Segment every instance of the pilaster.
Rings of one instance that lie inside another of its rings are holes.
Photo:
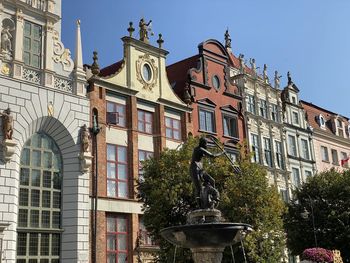
[[[137,129],[138,125],[137,120],[138,122],[137,115],[137,98],[134,96],[130,96],[127,100],[127,105],[129,105],[127,111],[127,119],[130,120],[128,128],[128,148],[129,172],[130,170],[129,178],[129,182],[132,187],[128,188],[133,191],[130,194],[130,198],[136,198],[137,189],[135,184],[138,180],[138,133]]]
[[[16,16],[15,42],[14,53],[14,60],[13,77],[18,79],[22,79],[23,61],[23,39],[24,21],[23,12],[21,9],[17,9]]]

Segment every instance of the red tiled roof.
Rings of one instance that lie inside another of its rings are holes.
[[[326,131],[333,134],[334,134],[332,127],[332,121],[335,116],[339,116],[342,117],[345,123],[345,126],[349,125],[349,118],[343,116],[325,109],[313,104],[314,103],[307,102],[302,100],[300,101],[302,106],[306,112],[308,117],[308,123],[315,129],[322,130],[319,125],[317,119],[318,121],[318,117],[321,113],[325,120],[326,126],[325,132]]]
[[[121,60],[104,68],[100,70],[100,72],[99,76],[102,77],[106,77],[114,74],[123,66],[124,62],[124,60]]]

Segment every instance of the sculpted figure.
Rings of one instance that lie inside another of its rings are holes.
[[[89,152],[90,148],[90,140],[91,138],[90,133],[88,129],[86,124],[85,123],[82,127],[81,134],[81,138],[82,152]]]
[[[241,73],[244,73],[244,69],[245,65],[244,60],[244,55],[242,54],[240,54],[238,58],[239,58],[240,64],[240,69]]]
[[[226,30],[225,35],[225,47],[227,48],[231,48],[231,40],[230,35],[228,31],[229,30]]]
[[[264,64],[263,74],[263,78],[266,83],[270,82],[269,81],[269,79],[267,73],[267,66],[268,65]]]
[[[1,34],[1,47],[2,51],[7,52],[7,53],[12,52],[12,46],[11,42],[12,36],[10,32],[10,28],[9,26],[5,26],[2,31]]]
[[[278,72],[276,69],[274,79],[275,84],[275,88],[278,89],[280,88],[280,78],[283,76],[278,76]]]
[[[12,140],[13,130],[13,115],[12,117],[10,108],[7,109],[2,112],[4,113],[1,113],[2,120],[3,132],[4,139]]]
[[[205,156],[210,157],[217,157],[223,154],[223,152],[218,154],[213,154],[207,150],[207,143],[205,138],[201,138],[198,146],[194,148],[191,161],[190,168],[190,173],[194,187],[195,187],[195,193],[196,199],[198,203],[201,208],[212,208],[218,203],[219,199],[219,193],[215,187],[215,181],[207,172],[203,170],[202,158]]]
[[[151,19],[147,24],[144,19],[145,18],[142,18],[139,23],[140,31],[140,40],[146,42],[148,42],[149,39],[148,34],[149,28],[148,28],[152,21]]]
[[[288,70],[287,75],[288,81],[288,85],[292,84],[292,80],[290,72]]]
[[[255,59],[254,58],[250,58],[250,62],[252,71],[253,71],[254,75],[256,74],[257,67],[256,66]]]

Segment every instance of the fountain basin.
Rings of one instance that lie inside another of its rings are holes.
[[[210,223],[192,224],[188,224],[181,226],[175,226],[166,228],[161,230],[161,234],[166,240],[175,245],[186,248],[222,248],[233,244],[240,241],[242,232],[251,232],[252,228],[250,225],[242,223],[229,223],[223,222],[221,223]]]

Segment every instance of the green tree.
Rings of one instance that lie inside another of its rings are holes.
[[[231,222],[239,222],[251,224],[255,230],[245,238],[244,245],[248,262],[255,262],[264,263],[279,262],[283,253],[285,236],[283,232],[283,225],[282,216],[284,212],[284,204],[275,188],[268,185],[266,172],[261,166],[251,163],[249,156],[242,154],[239,162],[243,174],[234,174],[229,162],[224,156],[211,160],[205,159],[204,168],[216,179],[216,186],[221,194],[221,200],[219,208],[227,220]],[[198,138],[190,138],[179,150],[163,150],[159,159],[151,159],[143,163],[144,175],[144,182],[139,184],[140,199],[144,204],[144,221],[147,228],[160,243],[161,251],[158,256],[160,262],[172,262],[174,255],[174,247],[160,237],[160,230],[167,227],[186,223],[186,214],[197,207],[193,195],[193,189],[191,179],[189,175],[189,166],[193,149],[198,143]],[[176,257],[176,262],[191,262],[190,252],[185,249],[177,248]],[[235,251],[236,262],[241,262],[242,253],[237,245]],[[223,262],[231,262],[229,250],[224,257]],[[240,152],[245,153],[245,147]]]
[[[337,249],[341,251],[344,262],[350,262],[350,171],[338,172],[335,168],[316,175],[310,179],[294,192],[294,198],[288,207],[288,211],[285,217],[285,224],[288,238],[287,242],[289,248],[294,255],[300,255],[305,248],[315,247],[315,234],[318,247],[329,249]]]

